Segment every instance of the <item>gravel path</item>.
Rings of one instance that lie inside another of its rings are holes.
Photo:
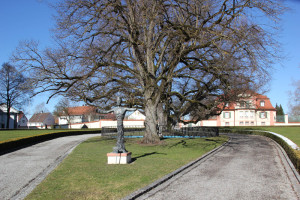
[[[63,137],[40,143],[17,151],[6,154],[0,156],[0,200],[13,199],[22,199],[26,197],[48,174],[79,144],[85,140],[92,137],[100,136],[100,134],[89,134],[85,135]]]
[[[241,200],[258,199],[284,199],[293,200],[299,199],[300,192],[299,175],[295,175],[291,169],[285,156],[280,147],[270,139],[261,136],[231,135],[231,141],[223,147],[207,156],[157,187],[142,195],[137,199],[170,199],[174,200],[181,199],[237,199]],[[0,199],[23,199],[81,142],[91,137],[100,136],[100,134],[89,134],[91,135],[70,136],[52,140],[0,156]]]
[[[182,172],[136,199],[150,199],[161,200],[166,199],[179,200],[192,199],[210,200],[214,199],[223,200],[260,200],[279,199],[294,200],[299,199],[300,192],[298,179],[291,169],[280,147],[274,142],[268,138],[259,136],[243,135],[231,135],[231,141],[219,150],[206,157]],[[143,188],[142,191],[148,188]]]

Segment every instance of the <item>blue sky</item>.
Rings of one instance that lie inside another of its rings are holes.
[[[2,0],[0,8],[0,65],[8,61],[11,54],[21,40],[29,40],[31,39],[38,40],[42,46],[47,46],[51,41],[51,34],[50,30],[54,27],[54,20],[52,15],[55,13],[53,9],[48,6],[46,0]],[[279,63],[275,65],[269,89],[271,89],[266,94],[271,100],[274,107],[276,103],[282,105],[286,113],[288,111],[289,93],[293,88],[292,82],[300,79],[300,0],[290,0],[285,3],[291,8],[283,17],[281,23],[282,29],[280,39],[282,51],[287,56]],[[35,105],[47,101],[47,95],[39,95],[32,100],[32,106],[27,111],[28,115],[33,114]],[[54,98],[46,106],[51,112],[57,102]],[[52,0],[51,2],[58,1],[56,0]]]

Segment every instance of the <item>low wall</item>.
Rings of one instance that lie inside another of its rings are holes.
[[[88,122],[78,123],[70,124],[69,127],[70,128],[74,129],[89,128],[89,129],[107,127],[115,127],[117,126],[117,122],[116,120],[112,120],[102,119],[98,121]],[[144,120],[124,120],[123,123],[124,126],[127,127],[144,127]],[[65,125],[60,125],[63,126],[67,126]]]
[[[287,122],[289,123],[281,122],[277,122],[273,125],[278,126],[300,126],[300,122]]]

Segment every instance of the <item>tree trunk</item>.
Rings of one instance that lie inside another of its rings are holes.
[[[145,123],[146,131],[143,139],[143,143],[149,143],[154,144],[159,142],[160,140],[159,136],[158,135],[158,131],[157,127],[158,123],[157,112],[157,104],[152,101],[153,100],[148,100],[145,105],[145,112],[146,116]]]
[[[167,125],[167,117],[164,107],[163,103],[159,103],[157,107],[158,124],[159,128],[158,133],[159,131],[159,137],[162,137],[163,136],[162,133],[165,129],[166,131]]]
[[[9,129],[10,115],[10,106],[7,105],[7,119],[6,128]]]

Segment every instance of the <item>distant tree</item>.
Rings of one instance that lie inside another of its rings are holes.
[[[275,107],[276,109],[276,114],[277,116],[281,116],[285,115],[284,111],[281,104],[278,106],[277,103]]]
[[[284,114],[285,116],[285,114],[281,104],[278,106],[277,102],[275,107],[276,111],[276,121],[279,122],[284,122],[285,120]]]
[[[59,47],[39,51],[37,42],[24,42],[15,53],[15,60],[23,61],[22,65],[27,67],[35,77],[35,82],[40,89],[39,92],[52,91],[53,95],[68,94],[75,100],[82,100],[91,105],[115,106],[116,96],[122,96],[126,104],[144,109],[146,117],[144,143],[156,143],[159,139],[157,129],[158,120],[163,125],[166,121],[174,123],[182,121],[184,117],[193,113],[194,120],[198,121],[205,117],[220,113],[220,104],[236,100],[241,91],[251,88],[255,90],[269,80],[269,74],[270,64],[278,54],[276,50],[277,43],[274,39],[272,25],[277,26],[276,22],[284,9],[279,0],[262,0],[258,1],[242,0],[191,0],[187,1],[177,0],[140,0],[136,1],[124,0],[62,0],[57,6],[58,13],[56,34]],[[259,21],[263,15],[266,24]]]
[[[68,109],[71,105],[69,100],[66,98],[62,98],[55,106],[53,113],[54,116],[59,117],[63,116],[67,118],[66,119],[71,129],[71,117],[69,111],[69,109]]]
[[[42,103],[37,104],[34,109],[34,114],[39,113],[49,113],[50,112],[47,108],[45,102],[40,102]]]
[[[289,108],[290,106],[290,115],[297,117],[299,117],[300,115],[300,80],[298,80],[298,81],[294,83],[295,87],[295,89],[292,93],[291,91],[290,99],[289,103],[290,102]]]
[[[8,63],[4,63],[0,69],[0,98],[7,106],[7,117],[6,128],[10,128],[9,127],[10,112],[12,107],[19,108],[21,108],[24,103],[29,99],[32,94],[33,90],[29,80],[19,71],[13,66]]]

